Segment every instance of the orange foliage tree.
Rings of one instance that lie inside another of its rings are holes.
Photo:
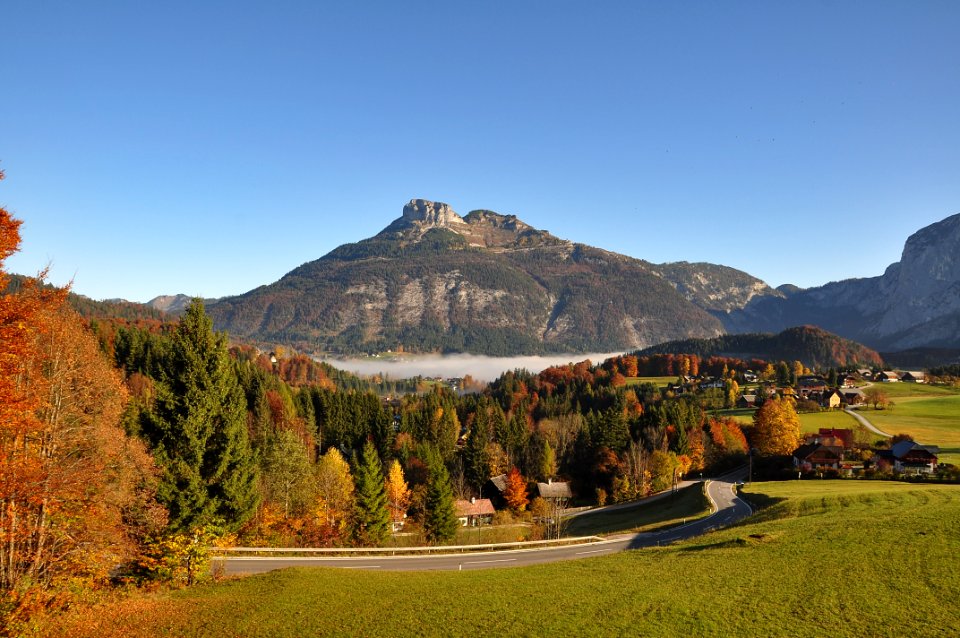
[[[95,582],[105,579],[112,568],[132,557],[138,536],[161,527],[165,520],[163,511],[151,504],[155,473],[152,460],[139,442],[127,437],[120,424],[127,394],[120,378],[102,356],[95,338],[65,303],[66,291],[46,288],[32,279],[20,292],[0,296],[0,552],[0,586],[17,598],[27,586],[48,586],[65,580]],[[19,246],[18,222],[0,207],[0,258],[7,258]],[[7,277],[0,261],[0,289],[5,289]]]
[[[521,512],[525,510],[529,502],[527,494],[527,483],[525,479],[517,468],[513,467],[507,475],[506,480],[506,488],[504,492],[504,497],[510,509],[517,513]]]

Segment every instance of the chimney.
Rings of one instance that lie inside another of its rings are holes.
[[[476,498],[472,496],[470,500],[471,504],[475,504],[476,502]]]
[[[548,478],[547,484],[550,485],[552,485],[552,478]]]

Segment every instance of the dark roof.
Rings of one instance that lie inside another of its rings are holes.
[[[490,481],[499,492],[503,493],[506,489],[506,474],[502,474],[489,478]]]
[[[543,498],[572,498],[572,493],[569,482],[551,482],[549,483],[538,483],[538,493]]]
[[[843,448],[839,446],[831,446],[818,443],[810,443],[799,447],[793,452],[793,456],[801,461],[816,462],[834,462],[842,460]]]

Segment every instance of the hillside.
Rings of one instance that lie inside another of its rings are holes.
[[[723,331],[720,321],[688,300],[648,262],[556,238],[509,215],[477,210],[461,218],[448,205],[415,199],[404,207],[403,215],[373,238],[339,247],[317,260],[300,266],[275,283],[236,297],[223,299],[208,309],[218,328],[244,338],[291,343],[304,350],[363,352],[402,348],[415,351],[454,351],[496,355],[628,350],[678,338],[717,336]]]
[[[960,348],[960,213],[917,231],[906,240],[900,262],[890,265],[882,276],[840,281],[804,290],[781,287],[782,297],[768,296],[755,298],[744,306],[721,317],[728,332],[774,331],[802,323],[817,325],[832,332],[886,351],[894,351],[918,348]]]
[[[84,319],[100,319],[109,318],[129,321],[146,320],[161,321],[167,318],[166,314],[161,310],[148,305],[122,300],[94,300],[88,297],[70,292],[68,296],[68,302]],[[15,274],[10,276],[9,291],[13,292],[19,290],[27,277]]]
[[[727,335],[710,339],[687,339],[660,344],[640,351],[638,355],[663,354],[694,354],[701,357],[720,356],[748,359],[755,358],[771,361],[801,361],[804,365],[814,368],[847,367],[858,364],[873,366],[880,366],[883,362],[878,353],[862,345],[812,326],[789,328],[777,334],[749,334]]]

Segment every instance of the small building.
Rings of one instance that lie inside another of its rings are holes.
[[[491,525],[493,521],[493,517],[495,510],[490,499],[480,499],[472,498],[468,501],[464,500],[456,500],[454,504],[456,513],[462,527],[475,527],[481,525]]]
[[[842,391],[843,401],[849,406],[855,406],[864,404],[866,400],[864,392],[859,389],[846,389]]]
[[[854,438],[854,432],[852,429],[840,428],[819,428],[818,434],[821,442],[830,445],[837,445],[842,446],[844,450],[853,448]]]
[[[903,382],[924,383],[926,382],[925,372],[920,371],[905,371],[901,373],[900,377]]]
[[[922,445],[913,441],[900,441],[892,446],[889,450],[878,450],[873,461],[880,462],[885,461],[891,465],[894,471],[907,474],[928,474],[936,471],[939,452],[939,446]]]
[[[839,446],[829,445],[818,442],[813,442],[801,446],[792,453],[794,467],[804,471],[831,469],[840,470],[843,459],[843,448]]]
[[[736,406],[738,408],[752,408],[756,406],[757,394],[743,394],[737,399]]]
[[[882,382],[889,383],[896,382],[900,382],[900,377],[898,373],[894,371],[882,371],[876,376],[876,380]]]
[[[822,393],[820,401],[820,406],[831,409],[839,409],[843,401],[843,396],[837,390],[833,390]]]
[[[568,500],[573,498],[571,487],[569,483],[565,482],[548,480],[546,483],[537,483],[538,496],[547,500]]]

